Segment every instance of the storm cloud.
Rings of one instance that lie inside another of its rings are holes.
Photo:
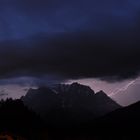
[[[64,78],[61,79],[83,78],[87,78],[91,77],[98,78],[105,80],[122,80],[137,77],[140,71],[140,43],[139,39],[140,35],[140,2],[136,0],[132,2],[128,0],[118,1],[113,2],[109,0],[105,2],[101,0],[99,1],[77,1],[66,1],[60,0],[59,2],[54,0],[50,1],[40,0],[42,1],[19,1],[15,0],[11,1],[1,1],[0,4],[1,9],[0,14],[1,21],[0,24],[1,35],[0,40],[0,78],[7,78],[21,76],[27,76],[38,77],[48,75],[57,75]]]
[[[41,76],[47,74],[51,74],[60,75],[66,78],[80,78],[87,77],[106,78],[113,79],[111,78],[120,79],[131,78],[138,75],[140,70],[140,62],[139,64],[140,56],[140,50],[139,46],[140,42],[136,38],[132,39],[127,37],[128,33],[123,37],[123,35],[118,37],[113,38],[112,36],[107,37],[106,38],[104,34],[103,37],[84,32],[79,34],[75,33],[60,35],[53,38],[37,40],[37,38],[31,38],[35,41],[30,41],[26,42],[23,40],[12,42],[14,41],[6,42],[2,42],[0,50],[0,73],[1,77],[17,75],[36,76]],[[124,39],[122,41],[122,36]],[[30,44],[32,46],[27,46]]]

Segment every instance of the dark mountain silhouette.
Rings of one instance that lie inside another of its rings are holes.
[[[53,129],[50,129],[50,135],[51,139],[75,140],[139,140],[140,138],[139,130],[140,128],[140,102],[137,103],[130,106],[119,109],[116,110],[106,115],[93,120],[82,124],[83,125],[76,125],[73,127],[65,128],[61,128],[59,125],[59,130],[57,126],[53,127]]]
[[[29,107],[38,113],[46,120],[50,123],[60,123],[67,124],[68,122],[71,124],[76,122],[77,123],[88,121],[100,116],[105,115],[105,114],[121,107],[121,106],[111,99],[102,91],[95,93],[90,87],[82,85],[77,83],[74,83],[70,85],[61,84],[55,86],[51,88],[46,87],[42,87],[37,89],[30,89],[25,97],[22,97],[23,102]]]
[[[11,134],[15,136],[20,136],[28,140],[54,140],[58,139],[65,140],[135,140],[140,139],[139,131],[140,125],[140,101],[134,104],[126,107],[121,107],[113,101],[102,91],[96,93],[88,87],[75,83],[71,85],[58,85],[52,88],[43,87],[38,89],[30,89],[27,95],[20,100],[16,100],[8,99],[5,101],[0,101],[0,139],[1,137],[1,133]],[[40,119],[40,118],[35,112],[31,111],[31,108],[35,109],[39,113],[43,112],[41,115],[45,118],[46,122]],[[100,113],[100,110],[105,110],[110,111],[114,107],[119,108],[115,110],[106,114],[106,112]],[[22,100],[28,104],[30,103],[30,110],[23,104]],[[107,108],[111,105],[110,110]],[[81,123],[74,123],[78,121]],[[96,108],[98,104],[98,109]],[[94,113],[96,111],[97,115]]]
[[[131,105],[114,111],[106,115],[105,116],[98,119],[92,124],[91,123],[92,127],[93,128],[89,128],[93,130],[94,127],[96,127],[96,134],[102,134],[101,139],[106,139],[104,138],[110,137],[110,139],[121,140],[127,139],[130,140],[135,140],[140,139],[139,131],[140,127],[140,102],[138,102],[136,103]],[[109,135],[108,137],[107,133],[108,131]]]
[[[24,138],[25,138],[25,140],[39,139],[39,138],[41,139],[42,132],[44,128],[44,124],[43,122],[37,114],[36,116],[36,113],[30,110],[25,106],[21,100],[16,100],[8,99],[5,101],[0,101],[0,135],[1,137],[1,133],[8,133],[16,136],[20,136]],[[17,138],[13,139],[15,140]]]

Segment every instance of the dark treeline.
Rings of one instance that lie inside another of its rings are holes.
[[[14,135],[18,135],[30,140],[35,138],[40,137],[40,134],[43,129],[44,125],[44,124],[38,115],[36,115],[36,113],[30,110],[24,105],[22,101],[18,99],[19,100],[6,99],[8,100],[1,100],[0,103],[0,133],[10,133]]]

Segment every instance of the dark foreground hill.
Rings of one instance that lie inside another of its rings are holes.
[[[25,140],[32,140],[36,139],[41,140],[41,133],[43,132],[44,128],[44,124],[42,120],[41,120],[39,116],[37,116],[34,112],[30,110],[25,106],[21,100],[16,100],[8,99],[5,101],[0,101],[0,140],[5,140],[7,140],[6,138],[4,139],[4,135],[3,138],[3,139],[1,138],[4,133],[9,134],[15,137],[14,140],[16,140],[18,139],[14,136],[19,136],[23,138],[25,138]]]
[[[93,120],[81,125],[75,125],[74,127],[64,128],[53,127],[51,128],[49,133],[50,135],[50,139],[58,139],[58,138],[62,140],[139,140],[140,138],[140,132],[139,134],[140,126],[140,102],[137,103],[132,105],[112,112],[100,118],[96,119]]]
[[[77,83],[74,83],[70,85],[56,85],[56,86],[52,88],[44,87],[36,89],[30,89],[25,97],[22,97],[23,102],[30,108],[32,109],[42,116],[48,123],[61,125],[61,126],[66,124],[66,125],[74,123],[83,123],[93,119],[104,115],[108,113],[121,107],[120,105],[119,105],[114,101],[110,98],[102,91],[95,93],[90,87],[82,85]]]
[[[128,139],[135,140],[140,139],[140,132],[139,134],[140,126],[140,102],[138,102],[134,104],[124,108],[120,109],[117,110],[112,112],[101,118],[96,121],[96,125],[98,129],[97,128],[98,133],[99,131],[103,133],[104,132],[109,132],[112,136],[113,139],[113,136],[115,140],[115,137],[119,139]],[[93,127],[93,124],[92,125]]]

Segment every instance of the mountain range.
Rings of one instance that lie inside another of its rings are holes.
[[[109,97],[102,91],[100,91],[96,93],[89,87],[78,83],[74,83],[69,85],[67,84],[59,84],[52,87],[41,87],[37,89],[31,89],[27,92],[26,96],[22,97],[22,101],[23,101],[25,105],[32,109],[39,114],[46,120],[49,122],[54,123],[61,123],[65,124],[65,122],[70,123],[77,123],[89,121],[94,119],[95,118],[102,116],[119,108],[121,108],[121,106]]]
[[[27,94],[27,95],[18,100],[14,100],[10,99],[0,101],[0,118],[1,122],[0,129],[0,139],[1,137],[1,133],[6,134],[11,134],[15,136],[20,136],[27,139],[32,140],[32,139],[39,140],[46,140],[44,139],[54,140],[58,139],[65,140],[127,140],[133,140],[140,139],[139,131],[140,125],[140,102],[130,105],[126,107],[122,107],[110,98],[102,91],[95,93],[90,87],[76,83],[68,85],[62,84],[56,85],[52,87],[41,87],[37,89],[30,89]]]

